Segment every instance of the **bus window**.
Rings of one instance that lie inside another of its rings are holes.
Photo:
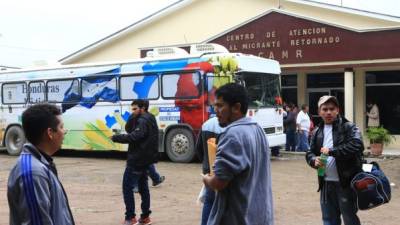
[[[186,73],[163,74],[162,77],[162,97],[166,99],[177,99],[198,98],[200,95],[200,74],[196,72],[184,72]]]
[[[277,98],[280,99],[280,79],[278,75],[267,74],[255,73],[242,73],[240,77],[240,82],[244,84],[248,91],[249,100],[249,107],[274,107],[282,104],[279,102],[277,102]]]
[[[3,104],[25,104],[27,100],[27,86],[25,82],[19,82],[17,83],[4,83],[2,86],[2,96],[3,96],[2,100]]]
[[[120,94],[121,100],[145,99],[159,99],[159,86],[158,75],[136,75],[134,76],[124,76],[120,78]]]
[[[53,102],[57,103],[64,102],[75,102],[80,100],[80,96],[79,81],[76,79],[69,79],[67,80],[52,80],[47,82],[47,96],[48,102]]]
[[[45,100],[45,83],[42,81],[39,81],[35,82],[30,82],[29,85],[29,102],[31,103],[35,103],[44,102]]]
[[[109,101],[114,102],[118,100],[117,89],[117,80],[115,77],[107,76],[100,76],[96,77],[92,77],[82,78],[81,82],[82,94],[82,100],[86,102]]]

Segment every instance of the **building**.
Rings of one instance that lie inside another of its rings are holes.
[[[341,110],[344,115],[364,130],[367,125],[366,110],[366,101],[375,101],[379,107],[381,124],[393,134],[400,135],[400,91],[400,24],[400,18],[310,1],[299,0],[180,0],[144,19],[61,59],[62,64],[115,60],[124,60],[144,56],[148,50],[158,46],[178,46],[185,47],[192,43],[214,42],[224,45],[232,52],[242,52],[278,60],[282,66],[282,93],[284,101],[300,104],[309,103],[311,116],[317,121],[317,102],[320,96],[327,94],[335,95],[343,105]],[[400,147],[400,137],[393,146]]]

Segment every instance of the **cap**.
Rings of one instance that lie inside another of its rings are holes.
[[[320,98],[318,102],[318,108],[322,107],[320,106],[322,105],[329,101],[330,101],[335,104],[339,107],[339,103],[336,97],[334,96],[327,95],[320,97]]]

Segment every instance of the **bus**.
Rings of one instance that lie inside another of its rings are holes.
[[[150,103],[149,112],[155,115],[159,126],[159,152],[165,152],[172,162],[191,162],[194,158],[196,137],[204,121],[215,115],[212,105],[215,98],[214,93],[217,88],[229,82],[236,82],[246,87],[250,99],[248,115],[258,122],[264,130],[271,147],[285,144],[285,135],[283,131],[282,101],[280,94],[280,66],[277,61],[239,53],[230,53],[225,47],[215,44],[199,44],[190,46],[190,52],[178,47],[160,47],[147,52],[146,57],[131,61],[90,64],[81,64],[0,72],[1,99],[0,106],[0,140],[10,155],[18,155],[26,140],[21,125],[21,114],[29,105],[46,102],[58,105],[62,110],[62,115],[67,131],[62,148],[67,150],[108,151],[127,151],[127,145],[113,143],[109,138],[116,131],[124,131],[125,124],[130,114],[130,105],[133,99],[147,99]]]

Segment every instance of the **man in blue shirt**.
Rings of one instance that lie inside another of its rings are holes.
[[[206,186],[210,188],[218,191],[208,221],[208,225],[273,225],[273,204],[271,182],[270,160],[268,143],[262,128],[253,120],[245,117],[248,107],[248,97],[247,92],[243,86],[234,83],[230,83],[219,88],[216,92],[215,110],[221,127],[226,127],[224,132],[220,134],[214,169],[214,175],[207,174],[203,176],[203,181]]]

